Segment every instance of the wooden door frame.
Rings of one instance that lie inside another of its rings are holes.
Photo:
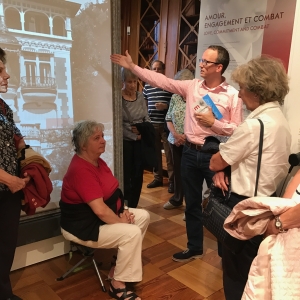
[[[122,36],[121,53],[124,54],[126,49],[128,50],[134,62],[137,63],[138,61],[138,55],[140,28],[141,27],[136,25],[139,24],[141,4],[141,0],[121,0],[121,13],[122,21],[121,30]],[[127,34],[127,26],[131,27],[130,28],[130,35]]]
[[[166,66],[165,75],[168,77],[173,78],[177,71],[178,57],[178,48],[180,28],[180,23],[181,19],[180,17],[182,0],[169,0],[172,1],[172,5],[169,5],[168,14],[167,13],[168,22],[166,38],[167,44],[167,49],[165,57]]]

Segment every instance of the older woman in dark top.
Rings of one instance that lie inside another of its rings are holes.
[[[151,121],[148,115],[146,104],[143,94],[137,91],[137,76],[135,75],[129,70],[122,68],[121,73],[123,85],[122,94],[123,120],[123,157],[124,179],[124,197],[130,207],[136,208],[138,204],[140,196],[143,180],[143,159],[142,138],[144,138],[137,128],[136,124],[140,124],[144,122],[149,122],[151,125]]]
[[[21,195],[19,191],[24,187],[30,178],[26,176],[26,178],[19,178],[18,174],[17,151],[25,147],[25,143],[19,130],[16,126],[13,120],[13,112],[5,102],[0,97],[0,151],[1,155],[0,164],[0,300],[17,300],[22,298],[13,295],[9,275],[13,260],[17,241],[18,228],[21,209]],[[3,49],[0,48],[0,93],[7,93],[9,75],[6,71],[5,65],[6,61],[6,55]]]

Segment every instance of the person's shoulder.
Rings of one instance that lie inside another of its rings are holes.
[[[260,123],[257,118],[247,118],[240,124],[239,128],[242,125],[241,129],[245,130],[243,131],[253,132],[259,130],[260,130]]]
[[[203,79],[195,78],[193,79],[185,81],[187,82],[191,85],[196,86],[201,88],[205,86],[204,85],[205,80]]]
[[[81,168],[81,159],[77,156],[79,155],[74,154],[71,160],[66,173],[64,177],[74,177],[72,176],[78,172]]]
[[[136,101],[139,103],[141,103],[145,101],[146,99],[147,101],[147,99],[143,92],[137,91]]]
[[[151,87],[148,83],[146,83],[143,88],[143,92],[144,94],[147,90],[148,89]]]
[[[76,154],[74,154],[72,158],[70,163],[69,168],[70,169],[73,171],[77,169],[81,169],[83,168],[85,164],[85,160],[84,160],[81,158]]]
[[[146,83],[145,82],[144,89],[145,90],[153,88],[150,84]]]
[[[225,79],[222,83],[221,86],[225,89],[226,89],[228,93],[234,94],[238,94],[240,92],[237,89],[226,81],[226,77]]]

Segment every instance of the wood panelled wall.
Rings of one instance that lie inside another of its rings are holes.
[[[160,19],[160,35],[158,55],[158,59],[162,61],[166,64],[166,76],[171,77],[172,78],[177,71],[178,40],[180,27],[180,12],[182,0],[161,0]],[[139,40],[140,32],[140,20],[141,2],[146,0],[121,0],[121,15],[122,37],[122,53],[125,53],[125,50],[129,50],[134,62],[138,63]],[[130,35],[127,35],[127,26],[130,26]]]

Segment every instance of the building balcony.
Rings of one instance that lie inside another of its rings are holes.
[[[55,78],[48,77],[30,76],[21,77],[21,92],[25,103],[39,103],[39,107],[44,103],[52,103],[55,101],[57,93],[57,87]]]

